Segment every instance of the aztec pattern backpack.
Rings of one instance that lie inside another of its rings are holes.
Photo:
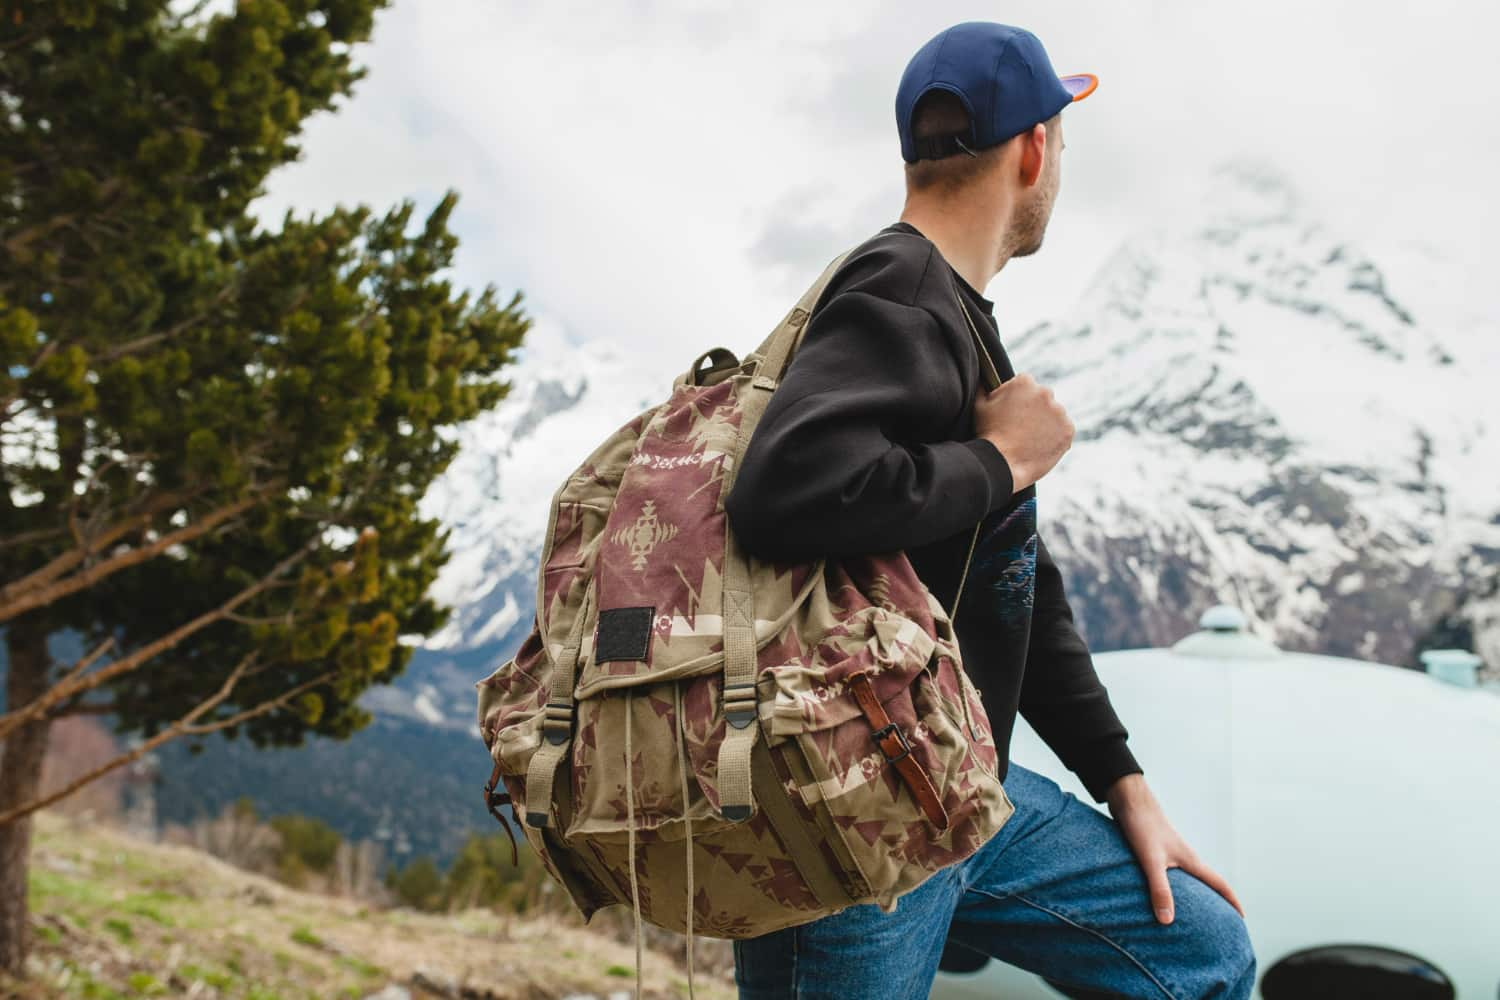
[[[871,901],[892,912],[899,896],[978,849],[1015,811],[997,776],[997,753],[978,693],[963,669],[952,620],[900,551],[806,562],[763,561],[740,549],[723,506],[748,441],[784,372],[814,305],[848,252],[836,258],[761,345],[741,362],[725,348],[710,349],[674,381],[671,397],[617,429],[556,489],[544,538],[533,628],[514,656],[477,685],[480,733],[494,760],[485,803],[510,832],[497,806],[510,802],[525,837],[586,918],[616,902],[634,908],[640,966],[640,920],[687,935],[690,978],[693,932],[731,939],[756,936]],[[998,374],[970,319],[986,382],[998,386]]]

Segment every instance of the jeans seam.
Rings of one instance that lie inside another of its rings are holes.
[[[799,1000],[802,992],[797,968],[798,964],[799,942],[801,931],[801,926],[793,926],[791,940],[791,966],[792,1000]]]
[[[1094,935],[1114,948],[1127,958],[1171,1000],[1180,1000],[1169,988],[1138,959],[1123,946],[1104,933],[1070,918],[1064,914],[1018,893],[1013,893],[1008,896],[1056,917],[1074,927]],[[976,887],[972,891],[998,901],[1002,901],[1006,898]]]

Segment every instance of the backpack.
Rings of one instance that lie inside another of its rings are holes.
[[[555,490],[543,540],[532,629],[513,657],[477,684],[479,731],[494,760],[485,805],[511,831],[497,807],[509,803],[527,840],[585,918],[616,902],[634,908],[639,977],[641,920],[687,935],[690,983],[693,932],[724,938],[750,938],[872,901],[893,912],[898,897],[978,849],[1015,811],[997,776],[998,755],[979,694],[963,669],[952,618],[920,580],[902,551],[791,562],[762,560],[741,549],[723,507],[745,448],[824,288],[851,250],[835,258],[762,344],[742,361],[721,346],[707,351],[674,380],[671,397],[620,426]],[[965,308],[987,383],[999,385],[997,372]]]

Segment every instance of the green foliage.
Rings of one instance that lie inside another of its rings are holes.
[[[398,871],[392,869],[387,875],[387,885],[404,905],[423,910],[440,910],[444,904],[444,878],[430,858],[421,857],[414,859]]]
[[[417,502],[455,453],[450,428],[500,401],[511,386],[496,377],[530,328],[517,293],[502,304],[493,285],[474,296],[445,280],[458,243],[448,227],[458,196],[449,190],[422,220],[408,201],[380,213],[359,204],[261,227],[248,211],[272,169],[297,159],[304,121],[350,94],[363,73],[351,60],[387,0],[257,0],[211,16],[175,14],[167,0],[129,2],[16,0],[1,20],[0,235],[0,420],[8,455],[0,474],[0,579],[24,588],[47,576],[37,598],[18,613],[94,644],[112,637],[111,659],[155,649],[144,668],[122,673],[84,700],[108,707],[123,730],[154,734],[220,693],[237,664],[244,667],[231,691],[194,721],[261,744],[298,744],[308,732],[344,738],[370,720],[356,702],[364,689],[397,676],[412,653],[397,637],[430,633],[448,616],[426,593],[446,557],[439,522],[418,517]]]
[[[342,840],[337,831],[321,820],[293,814],[275,817],[269,825],[281,835],[281,846],[277,857],[278,874],[282,881],[295,885],[302,884],[308,871],[325,875],[332,867]]]
[[[445,874],[427,857],[413,858],[403,869],[387,868],[385,883],[402,904],[424,910],[456,910],[474,907],[482,907],[517,913],[535,910],[554,897],[549,876],[535,852],[522,848],[518,853],[518,863],[512,865],[509,840],[502,834],[484,835],[475,833],[469,836]]]
[[[503,834],[483,835],[474,833],[464,844],[448,872],[445,889],[445,899],[450,908],[482,906],[522,913],[535,908],[544,896],[544,886],[549,885],[549,877],[536,853],[523,847],[517,852],[518,864],[512,864],[510,842]]]

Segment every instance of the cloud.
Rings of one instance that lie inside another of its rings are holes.
[[[1182,208],[1184,192],[1228,157],[1251,156],[1271,162],[1294,181],[1313,213],[1372,246],[1418,241],[1431,255],[1477,271],[1500,220],[1490,178],[1500,172],[1500,133],[1488,48],[1500,18],[1492,5],[1328,2],[1144,2],[859,4],[665,2],[594,4],[449,0],[400,0],[378,16],[374,42],[359,53],[370,73],[340,110],[309,123],[302,162],[272,176],[262,216],[361,201],[383,208],[406,196],[427,207],[450,185],[462,193],[453,223],[461,236],[457,281],[524,291],[528,308],[571,337],[615,339],[669,378],[708,345],[746,351],[759,342],[830,258],[900,216],[903,193],[893,98],[905,61],[928,37],[957,20],[997,17],[1035,30],[1060,72],[1095,71],[1101,87],[1064,114],[1068,146],[1059,201],[1042,252],[1009,265],[989,287],[1004,335],[1062,311],[1124,237]]]

